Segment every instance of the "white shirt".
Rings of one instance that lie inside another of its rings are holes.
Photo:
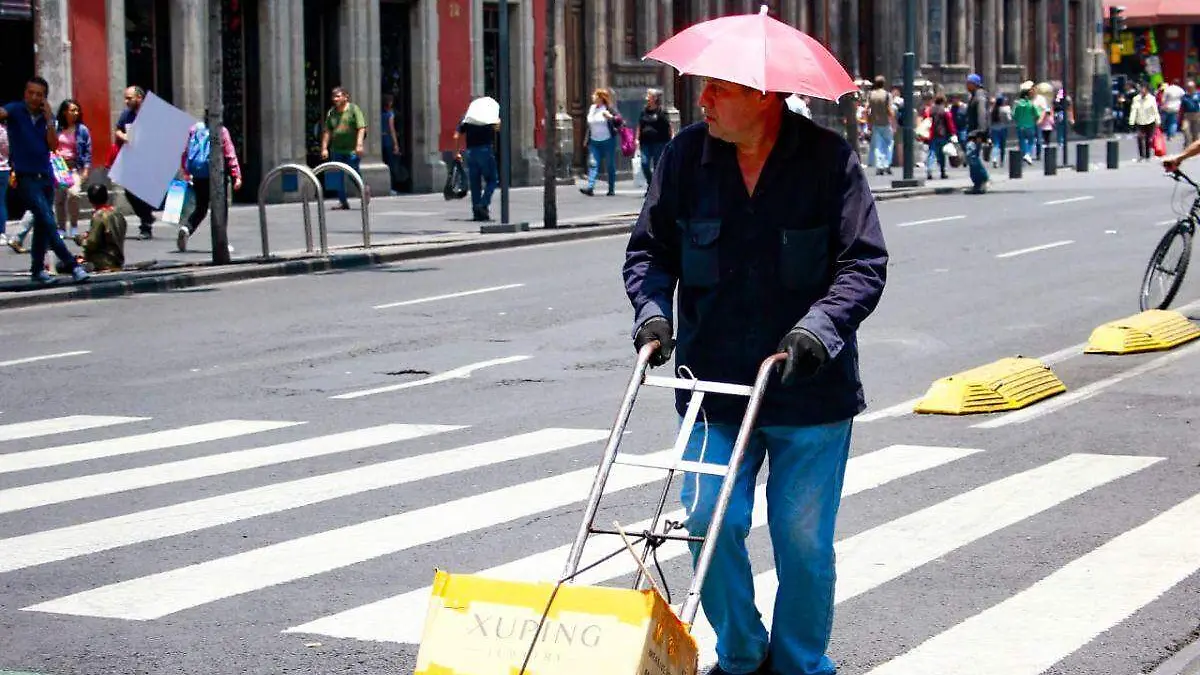
[[[1181,107],[1182,100],[1186,92],[1180,86],[1172,84],[1165,89],[1163,95],[1163,110],[1170,113],[1178,113]]]
[[[587,120],[590,132],[591,140],[596,141],[604,141],[610,139],[612,136],[609,126],[609,121],[602,113],[608,110],[606,106],[602,104],[594,104],[589,109]]]

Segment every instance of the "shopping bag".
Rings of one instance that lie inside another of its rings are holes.
[[[61,156],[51,153],[51,166],[56,185],[60,187],[70,187],[74,185],[74,176],[64,159]]]
[[[635,153],[631,160],[631,169],[633,174],[634,184],[635,188],[644,188],[646,185],[645,177],[643,173],[642,164],[642,158],[641,153]]]
[[[637,146],[635,134],[633,129],[627,126],[622,126],[619,130],[620,142],[622,155],[627,158],[631,158],[637,153]]]
[[[1166,139],[1161,127],[1155,129],[1152,139],[1152,144],[1154,155],[1157,157],[1163,157],[1167,154]]]
[[[413,675],[512,675],[519,672],[531,645],[535,645],[525,674],[533,675],[696,675],[699,653],[694,638],[656,590],[638,590],[565,584],[554,595],[552,583],[515,582],[437,571]],[[549,602],[550,608],[545,621],[539,624]]]
[[[446,200],[461,199],[467,195],[469,191],[466,169],[460,156],[456,156],[453,161],[448,172],[446,181],[443,191],[443,195]]]
[[[194,193],[187,182],[176,178],[171,183],[165,199],[162,220],[167,223],[180,224],[192,209],[188,208],[194,200]]]

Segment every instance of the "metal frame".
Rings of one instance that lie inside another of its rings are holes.
[[[306,177],[313,184],[318,197],[317,202],[318,224],[321,254],[325,255],[328,251],[326,225],[322,190],[319,180],[314,172],[305,166],[293,163],[285,163],[274,168],[265,175],[260,182],[258,193],[258,202],[262,248],[264,258],[270,258],[267,224],[266,201],[267,189],[271,180],[287,171],[292,170]],[[311,254],[314,250],[311,221],[307,202],[305,200],[303,210],[303,218],[307,251]]]
[[[363,246],[368,248],[371,244],[371,236],[369,214],[369,190],[359,174],[350,166],[342,162],[328,161],[312,169],[313,174],[319,178],[324,173],[332,169],[338,169],[342,174],[350,176],[359,188],[361,205],[363,240]],[[307,192],[302,189],[302,199],[307,209]]]
[[[569,579],[576,576],[588,537],[593,534],[621,534],[613,530],[595,527],[595,519],[612,467],[617,464],[656,468],[667,470],[668,476],[649,529],[653,533],[658,529],[675,473],[681,472],[724,476],[708,529],[703,537],[665,533],[654,535],[659,539],[699,542],[703,545],[696,559],[695,572],[679,614],[684,624],[692,625],[700,607],[700,591],[709,569],[716,544],[734,487],[738,471],[751,437],[768,383],[773,372],[787,358],[785,353],[773,354],[762,362],[753,387],[646,375],[650,360],[659,345],[654,341],[640,349],[633,373],[621,403],[586,505],[582,524],[571,550],[562,578]],[[661,465],[633,456],[623,456],[618,449],[639,390],[642,385],[691,391],[691,395],[674,447],[675,461]],[[748,404],[727,466],[681,460],[705,396],[708,392],[748,396]],[[653,551],[653,542],[646,540],[641,555],[643,564]],[[641,589],[645,573],[640,570],[634,582],[634,589]]]

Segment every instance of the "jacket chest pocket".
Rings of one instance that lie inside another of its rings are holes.
[[[785,289],[795,291],[810,291],[818,288],[829,279],[829,231],[824,226],[810,229],[783,229],[779,231],[780,243],[778,263],[781,283]]]
[[[711,287],[718,283],[720,276],[720,263],[718,242],[721,228],[720,219],[700,219],[684,220],[680,219],[679,223],[682,244],[681,267],[683,285],[697,287]]]

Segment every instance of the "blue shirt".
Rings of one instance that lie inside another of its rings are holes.
[[[781,132],[752,195],[747,194],[733,145],[709,137],[705,124],[692,125],[679,133],[668,145],[653,176],[643,209],[629,240],[623,272],[627,293],[635,311],[635,330],[655,315],[672,319],[675,290],[679,290],[676,366],[687,365],[698,379],[752,385],[762,360],[775,353],[782,338],[796,326],[812,332],[827,349],[831,360],[813,377],[784,388],[776,378],[767,391],[758,420],[760,426],[806,426],[847,420],[865,408],[858,368],[856,329],[878,304],[884,286],[888,257],[873,197],[854,152],[840,136],[797,114],[785,113]],[[739,424],[744,414],[747,398],[708,394],[703,405],[708,421]],[[677,411],[683,414],[690,393],[677,391]]]
[[[1200,92],[1193,94],[1187,94],[1182,98],[1181,107],[1181,111],[1184,113],[1200,113]]]
[[[51,175],[50,151],[47,141],[47,122],[43,114],[31,114],[24,102],[14,102],[3,106],[6,111],[10,145],[10,158],[13,171],[19,173]]]

